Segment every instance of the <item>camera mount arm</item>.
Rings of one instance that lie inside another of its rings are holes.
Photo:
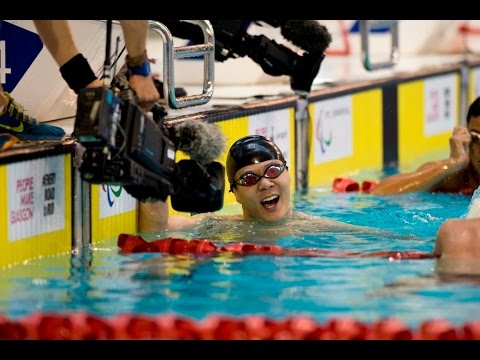
[[[221,62],[233,58],[248,56],[259,65],[266,74],[273,76],[286,75],[290,77],[292,90],[296,91],[309,92],[314,79],[317,75],[324,57],[325,48],[322,44],[329,44],[331,40],[330,34],[322,28],[319,35],[318,29],[305,21],[296,23],[299,30],[288,28],[284,35],[292,37],[291,41],[298,46],[299,40],[302,36],[308,36],[310,32],[315,32],[314,37],[319,38],[326,37],[325,41],[320,41],[321,46],[319,48],[307,42],[305,47],[303,43],[299,46],[305,51],[302,55],[262,35],[249,35],[247,31],[252,21],[248,20],[212,20],[211,24],[215,33],[215,60]],[[174,36],[190,40],[195,43],[201,42],[201,34],[196,27],[173,20],[161,20],[172,32]],[[286,22],[282,22],[274,20],[255,20],[265,22],[272,26],[277,27],[285,26]],[[309,25],[302,27],[302,23]]]
[[[201,30],[202,34],[199,45],[178,47],[174,48],[173,38],[169,30],[165,25],[158,21],[149,21],[150,28],[161,36],[164,42],[163,55],[164,83],[163,81],[165,100],[170,107],[175,109],[204,104],[208,102],[213,96],[214,66],[214,34],[212,26],[208,20],[180,20],[191,23],[197,31]],[[187,96],[177,97],[175,93],[174,60],[194,57],[204,55],[204,77],[202,94],[196,94]]]

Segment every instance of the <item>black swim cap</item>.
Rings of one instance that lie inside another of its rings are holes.
[[[271,160],[277,159],[285,163],[285,160],[281,151],[273,141],[261,135],[250,135],[237,140],[231,147],[227,157],[226,166],[227,176],[230,184],[234,184],[234,176],[239,169],[245,166]]]

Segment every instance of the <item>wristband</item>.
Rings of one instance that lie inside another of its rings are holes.
[[[128,73],[130,76],[133,75],[137,75],[146,77],[150,75],[150,63],[148,59],[147,59],[139,66],[130,66],[127,62]]]
[[[126,60],[127,66],[132,67],[137,67],[142,65],[148,59],[146,51],[146,49],[142,54],[137,56],[133,56],[133,57],[128,55],[126,56]]]
[[[78,54],[60,67],[60,71],[62,76],[67,83],[70,88],[78,95],[79,90],[85,87],[92,82],[97,79],[94,73],[89,64],[82,54]]]

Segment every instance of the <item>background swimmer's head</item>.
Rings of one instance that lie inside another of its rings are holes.
[[[469,154],[470,162],[477,175],[480,175],[480,144],[478,135],[476,135],[480,133],[480,97],[473,101],[469,107],[467,115],[467,128],[471,135],[471,140],[469,148]]]
[[[270,139],[260,135],[250,135],[237,140],[231,147],[227,156],[226,166],[227,176],[232,188],[235,184],[234,177],[238,170],[248,165],[255,164],[270,160],[275,160],[277,159],[285,163],[284,157],[281,151],[275,143]]]
[[[467,125],[468,125],[473,117],[477,117],[480,116],[480,97],[479,97],[474,101],[473,101],[469,107],[467,115]]]

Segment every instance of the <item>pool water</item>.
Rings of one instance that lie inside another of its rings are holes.
[[[94,247],[83,249],[77,253],[33,260],[0,272],[0,312],[11,317],[21,317],[37,311],[66,314],[75,311],[87,311],[98,316],[112,316],[122,313],[132,313],[152,315],[175,314],[199,320],[214,314],[241,316],[256,314],[278,319],[293,316],[306,315],[320,322],[336,317],[352,317],[369,323],[384,317],[395,316],[410,326],[415,326],[428,319],[443,318],[457,325],[480,317],[480,278],[464,277],[445,278],[439,274],[434,259],[392,261],[382,258],[349,258],[250,256],[238,257],[225,254],[213,257],[177,256],[150,253],[119,255],[115,238]],[[311,189],[307,194],[296,196],[294,209],[353,224],[378,228],[406,236],[400,239],[389,237],[331,233],[302,234],[281,238],[275,243],[285,248],[312,248],[368,252],[382,250],[416,250],[429,252],[433,250],[436,232],[445,219],[463,217],[470,202],[469,197],[452,194],[411,194],[387,197],[375,197],[358,193],[334,194],[326,189]]]

